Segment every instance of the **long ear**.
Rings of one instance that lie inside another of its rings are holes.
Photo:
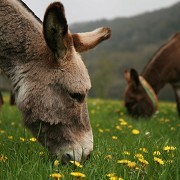
[[[125,80],[129,83],[131,80],[130,71],[126,69],[124,72],[124,76]]]
[[[135,88],[137,88],[140,84],[139,76],[137,71],[135,69],[131,69],[130,71],[130,75],[131,81],[132,81]]]
[[[91,32],[87,32],[83,33],[72,34],[74,45],[77,52],[83,52],[93,48],[104,40],[108,39],[109,37],[110,39],[111,34],[111,30],[110,28],[106,28],[102,27],[103,28],[99,28]]]
[[[64,43],[64,38],[65,38],[68,31],[68,27],[65,15],[64,7],[60,2],[57,2],[50,4],[45,13],[44,18],[43,25],[43,29],[44,37],[48,46],[55,54],[57,56],[61,58],[63,58],[66,53],[66,47]]]

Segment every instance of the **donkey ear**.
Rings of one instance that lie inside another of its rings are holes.
[[[44,37],[48,46],[53,52],[58,57],[63,58],[66,53],[66,47],[64,43],[64,40],[68,31],[68,27],[67,22],[65,15],[64,7],[60,2],[56,2],[51,4],[50,4],[45,13],[44,18],[43,25],[43,29]]]
[[[131,69],[130,72],[130,76],[131,80],[136,88],[137,87],[141,84],[140,83],[139,76],[137,71],[135,69]]]
[[[125,80],[129,83],[131,80],[130,71],[126,69],[124,72],[124,76]]]
[[[99,28],[91,32],[87,32],[83,33],[72,34],[74,45],[75,48],[77,52],[83,52],[93,48],[103,41],[109,38],[110,38],[111,34],[111,30],[110,28],[106,28],[103,27]]]

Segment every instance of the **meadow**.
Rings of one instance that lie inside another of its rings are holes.
[[[180,180],[180,174],[180,120],[176,111],[175,103],[159,102],[159,112],[151,118],[145,118],[135,119],[127,115],[122,102],[120,101],[93,99],[88,100],[89,113],[94,135],[94,150],[89,160],[79,164],[73,161],[70,165],[62,166],[57,159],[53,159],[48,153],[48,151],[37,142],[36,137],[32,137],[31,133],[24,128],[21,115],[15,106],[8,106],[8,97],[6,94],[5,99],[6,103],[2,108],[0,114],[0,180],[56,180],[63,179],[68,180],[72,179],[105,180],[111,179],[112,180]]]

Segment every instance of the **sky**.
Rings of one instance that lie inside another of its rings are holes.
[[[67,20],[68,18],[68,23],[73,24],[71,23],[90,21],[98,20],[103,19],[112,19],[118,17],[129,17],[146,12],[150,12],[159,9],[168,7],[178,2],[180,2],[180,0],[62,0],[60,1],[64,4],[66,16]],[[23,0],[34,13],[42,20],[43,20],[43,16],[45,11],[47,7],[50,3],[55,2],[52,0]]]

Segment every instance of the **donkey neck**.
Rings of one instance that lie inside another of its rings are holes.
[[[151,67],[144,71],[142,71],[144,72],[140,75],[144,77],[144,78],[149,84],[153,89],[156,94],[158,94],[158,93],[160,90],[161,89],[164,87],[165,83],[165,82],[160,79],[164,78],[162,76],[164,75],[159,74],[159,70],[158,72],[159,67],[158,69]]]
[[[168,56],[166,51],[167,51],[164,46],[157,51],[157,52],[149,62],[144,69],[141,75],[142,75],[151,86],[157,95],[159,91],[161,89],[162,89],[167,82],[167,78],[168,66],[167,64],[169,60],[168,61]]]
[[[142,75],[151,86],[154,90],[157,95],[159,91],[159,90],[163,88],[166,85],[164,84],[171,83],[177,81],[177,77],[175,74],[174,70],[177,65],[178,61],[179,61],[177,57],[180,55],[179,49],[180,47],[180,42],[179,44],[180,38],[180,34],[178,33],[176,33],[171,39],[158,50],[149,62],[145,67],[141,75]]]

